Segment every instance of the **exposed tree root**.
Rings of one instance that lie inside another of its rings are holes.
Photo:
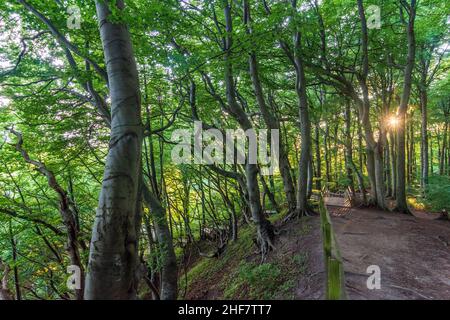
[[[275,231],[273,225],[269,221],[265,220],[261,224],[257,225],[257,237],[255,241],[260,251],[259,252],[261,255],[261,262],[262,264],[265,260],[269,251],[275,249],[274,243],[275,237]]]
[[[315,216],[319,214],[310,208],[305,208],[307,209],[297,210],[296,210],[292,212],[283,219],[283,223],[285,223],[294,219],[298,219],[302,217],[304,217]]]

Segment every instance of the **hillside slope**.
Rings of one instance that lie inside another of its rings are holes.
[[[307,217],[281,225],[278,220],[282,217],[278,215],[271,218],[277,228],[279,234],[276,239],[276,250],[270,253],[265,262],[261,264],[261,259],[253,242],[254,229],[250,226],[245,226],[240,229],[238,242],[230,243],[223,255],[218,258],[201,258],[188,272],[186,277],[181,278],[181,287],[185,286],[186,292],[185,299],[322,299],[324,295],[325,276],[324,271],[323,256],[319,217]]]

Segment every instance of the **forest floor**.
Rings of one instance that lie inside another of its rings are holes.
[[[344,210],[333,207],[329,207],[339,247],[344,260],[344,265],[347,291],[349,299],[450,299],[450,221],[436,220],[439,214],[430,214],[420,211],[415,211],[413,216],[370,209],[354,209]],[[381,272],[381,289],[368,290],[366,282],[369,276],[366,272],[369,265],[379,265]]]
[[[439,215],[422,212],[415,212],[415,216],[411,216],[372,209],[340,207],[338,202],[328,199],[328,208],[331,214],[333,225],[344,263],[348,299],[450,299],[450,221],[436,220]],[[208,258],[194,257],[189,264],[187,273],[181,276],[181,298],[190,299],[324,299],[325,283],[322,243],[319,216],[307,217],[282,224],[282,214],[270,217],[279,232],[275,245],[277,250],[271,252],[263,264],[253,242],[255,231],[253,227],[247,225],[240,228],[238,242],[230,242],[224,253],[218,258]],[[378,265],[381,271],[381,288],[372,290],[367,289],[367,280],[371,274],[366,273],[369,265]],[[202,243],[202,250],[207,253],[208,245]],[[213,250],[214,245],[210,244],[209,250]]]

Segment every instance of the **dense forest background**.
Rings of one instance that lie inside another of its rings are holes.
[[[242,236],[251,242],[244,250],[257,250],[262,261],[278,250],[274,215],[286,224],[300,217],[315,215],[318,210],[311,196],[321,190],[337,193],[346,192],[365,206],[409,215],[413,211],[438,212],[450,210],[450,152],[449,1],[439,0],[306,0],[302,1],[240,0],[138,0],[92,1],[78,0],[5,0],[0,3],[0,266],[2,299],[131,299],[135,298],[172,299],[185,296],[188,266],[186,258],[190,253],[219,258]],[[258,164],[177,164],[173,162],[174,130],[193,130],[195,121],[201,121],[204,129],[280,130],[279,167],[273,175],[262,175]],[[80,286],[72,288],[66,284],[70,275],[80,275]],[[240,271],[251,276],[253,265],[246,264]]]

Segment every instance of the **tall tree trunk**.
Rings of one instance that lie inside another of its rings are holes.
[[[318,121],[315,126],[315,148],[316,168],[316,187],[317,191],[322,189],[321,178],[322,174],[321,161],[320,138],[320,125]]]
[[[326,184],[326,188],[328,188],[328,183],[332,182],[331,181],[331,170],[330,166],[331,162],[329,149],[329,137],[330,139],[329,132],[329,128],[328,121],[326,121],[325,135],[324,138],[324,149],[325,169]]]
[[[403,89],[398,113],[399,123],[397,130],[397,180],[396,203],[396,211],[410,214],[407,204],[406,195],[405,163],[405,131],[406,127],[405,123],[407,110],[411,92],[412,80],[412,74],[415,63],[415,34],[414,27],[416,11],[416,0],[411,0],[409,5],[402,2],[402,4],[408,7],[409,17],[406,32],[407,32],[408,48],[407,62],[405,68],[404,74]]]
[[[146,184],[142,184],[142,190],[143,200],[150,210],[153,217],[156,237],[157,238],[161,257],[161,285],[160,300],[175,300],[178,294],[177,263],[173,245],[172,235],[169,228],[166,214],[164,208],[161,203],[151,192],[149,188]]]
[[[411,131],[410,127],[411,129],[410,116],[409,118],[407,114],[406,121],[406,135],[405,139],[406,143],[406,184],[409,185],[411,184],[412,172],[412,154]]]
[[[257,240],[260,246],[263,261],[269,250],[274,247],[273,243],[274,239],[274,234],[273,227],[270,222],[266,219],[262,211],[260,198],[260,191],[258,183],[258,165],[252,164],[247,160],[245,168],[249,205],[253,220],[256,225],[257,231]],[[226,34],[223,40],[224,46],[225,74],[224,74],[226,89],[226,95],[229,108],[233,116],[239,124],[242,130],[246,131],[252,129],[252,125],[247,115],[237,101],[234,81],[233,76],[233,69],[231,60],[232,36],[233,29],[232,25],[231,8],[228,0],[222,0],[224,10]]]
[[[353,177],[352,167],[353,159],[353,155],[351,135],[351,114],[350,101],[347,100],[345,103],[345,163],[347,175],[347,179],[349,180],[349,185],[353,198],[355,195],[355,191]]]
[[[300,126],[300,130],[301,146],[299,164],[299,171],[297,187],[297,215],[307,215],[310,210],[307,203],[308,197],[308,168],[311,157],[311,125],[309,117],[309,110],[306,89],[306,85],[305,68],[303,60],[302,45],[302,35],[297,26],[297,29],[294,33],[294,52],[293,57],[295,65],[296,77],[296,81],[295,86],[298,102]],[[292,0],[291,4],[294,10],[297,10],[297,0]]]
[[[362,127],[361,123],[360,116],[359,112],[357,112],[357,126],[358,146],[358,156],[359,154],[358,161],[359,167],[362,173],[364,170],[363,164],[366,163],[367,159],[365,159],[366,154],[364,152],[363,145],[363,141]]]
[[[440,149],[439,166],[439,174],[441,175],[445,175],[445,165],[446,161],[447,145],[448,124],[446,121],[444,128],[444,130],[442,142],[442,148]]]
[[[409,125],[410,134],[409,132],[410,138],[410,152],[409,150],[411,161],[411,166],[410,171],[411,175],[409,184],[413,183],[417,176],[417,172],[416,167],[417,169],[416,160],[414,132],[413,113],[411,113],[410,120],[410,127]]]
[[[386,193],[387,197],[393,197],[392,177],[391,163],[390,148],[390,143],[386,138],[385,155],[384,157],[385,161],[385,168],[386,178],[387,188]]]
[[[433,155],[434,157],[433,146],[433,140],[432,133],[430,133],[429,142],[430,143],[429,150],[430,153],[429,158],[430,162],[429,166],[430,172],[429,172],[432,176],[434,173],[434,160]]]
[[[97,212],[94,223],[90,249],[88,272],[86,279],[85,294],[85,299],[132,299],[136,297],[137,284],[135,273],[138,263],[138,236],[137,232],[140,222],[139,211],[136,206],[139,201],[139,187],[141,176],[141,147],[143,136],[143,130],[141,121],[140,98],[138,75],[129,32],[126,26],[120,23],[112,23],[110,19],[111,11],[110,6],[115,5],[120,14],[124,8],[124,0],[97,0],[96,5],[97,14],[107,70],[111,101],[111,131],[110,146],[107,158]]]
[[[312,196],[313,186],[314,171],[313,164],[313,160],[311,155],[311,158],[309,162],[308,163],[307,183],[307,198],[309,198]]]
[[[396,197],[397,187],[397,164],[396,145],[397,145],[396,138],[396,133],[394,132],[390,132],[391,141],[390,146],[391,169],[392,175],[392,190],[393,188],[392,196],[395,200]]]
[[[421,169],[422,167],[421,174],[421,187],[424,192],[429,182],[429,164],[428,129],[427,125],[428,119],[427,113],[428,101],[428,94],[426,89],[423,85],[419,90],[420,97],[421,119]]]
[[[358,0],[358,10],[361,22],[361,40],[362,62],[362,69],[358,77],[359,82],[363,96],[362,100],[358,97],[354,97],[358,105],[362,125],[364,128],[364,136],[366,141],[367,161],[367,169],[371,187],[370,191],[371,195],[371,201],[381,209],[385,209],[384,175],[383,168],[383,148],[384,148],[381,137],[377,143],[374,138],[372,126],[370,120],[370,108],[369,91],[367,81],[369,66],[368,41],[368,31],[364,8],[362,0]]]

